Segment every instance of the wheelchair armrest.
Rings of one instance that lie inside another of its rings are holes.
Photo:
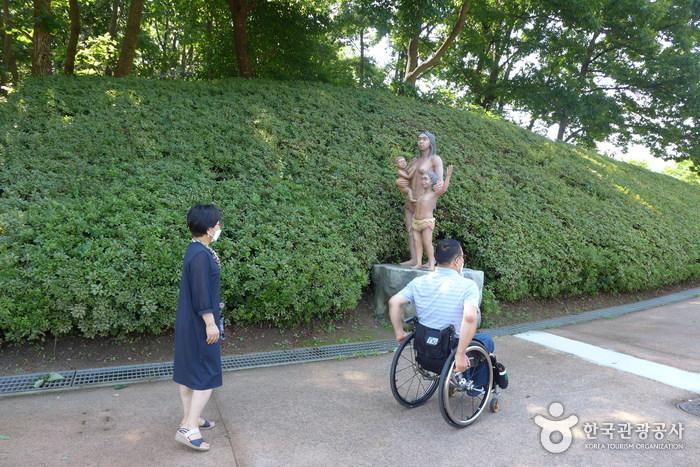
[[[404,323],[407,324],[416,324],[417,322],[417,316],[413,316],[413,317],[408,318],[404,320]]]

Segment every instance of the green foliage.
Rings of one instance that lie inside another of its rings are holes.
[[[663,173],[684,181],[700,185],[700,166],[695,166],[692,161],[686,159],[685,161],[675,162],[671,166],[664,169]]]
[[[105,34],[87,39],[81,43],[76,55],[76,65],[75,74],[82,75],[104,75],[108,69],[116,66],[118,55],[118,45],[115,40],[111,38],[109,34]]]
[[[400,260],[406,253],[401,195],[394,185],[393,156],[414,152],[417,132],[428,128],[436,134],[442,159],[457,166],[452,184],[437,210],[437,238],[455,237],[464,243],[470,267],[486,271],[485,317],[498,312],[496,300],[643,289],[700,277],[700,227],[694,215],[700,202],[700,187],[610,159],[550,142],[493,117],[427,104],[373,90],[361,91],[312,83],[233,80],[214,83],[125,79],[58,77],[26,81],[0,109],[0,340],[20,341],[78,332],[86,336],[160,331],[173,325],[182,256],[189,238],[184,216],[194,202],[214,202],[223,209],[224,234],[215,247],[223,261],[222,286],[229,318],[236,322],[283,325],[339,316],[356,305],[374,263]]]

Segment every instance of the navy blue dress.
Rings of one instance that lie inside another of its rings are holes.
[[[217,324],[221,318],[220,302],[220,267],[212,252],[203,244],[193,241],[188,247],[184,256],[181,282],[177,310],[175,329],[174,381],[191,389],[198,390],[211,389],[222,385],[221,351],[220,340],[213,344],[207,344],[205,324],[201,316],[207,313],[212,313]]]

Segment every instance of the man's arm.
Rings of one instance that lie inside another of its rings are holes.
[[[409,300],[400,294],[396,294],[388,301],[390,319],[395,333],[396,339],[399,343],[404,340],[407,334],[404,330],[403,324],[403,316],[401,306],[409,302]]]
[[[473,338],[477,330],[477,309],[472,303],[465,303],[464,306],[463,317],[460,329],[460,336],[455,358],[455,372],[461,372],[470,367],[466,357],[466,350]]]

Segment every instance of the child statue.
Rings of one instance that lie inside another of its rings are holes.
[[[453,171],[453,165],[448,166],[445,180],[443,184],[437,184],[439,180],[436,174],[431,172],[421,174],[421,184],[424,191],[417,199],[412,225],[413,238],[416,251],[416,264],[413,268],[420,268],[422,264],[423,254],[425,250],[428,261],[428,269],[433,270],[435,266],[434,251],[432,240],[433,233],[435,226],[435,220],[433,213],[437,203],[437,199],[447,191]]]
[[[400,156],[396,158],[395,163],[397,170],[397,175],[396,184],[401,192],[405,194],[408,201],[414,203],[418,200],[414,199],[413,191],[410,186],[411,179],[415,172],[415,166],[413,163],[409,168],[405,158]]]

